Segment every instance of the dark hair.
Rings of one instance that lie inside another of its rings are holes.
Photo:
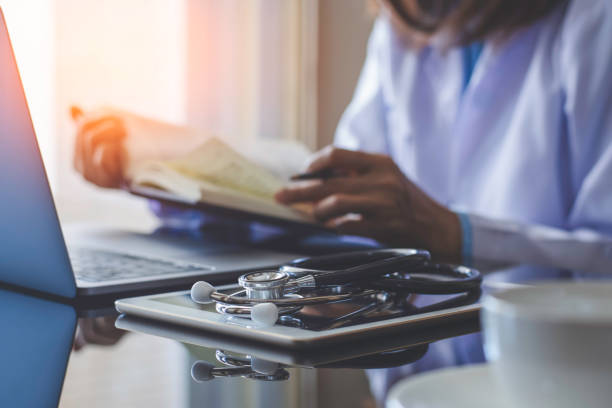
[[[449,45],[463,45],[493,37],[504,37],[523,27],[528,26],[548,14],[557,6],[566,2],[566,0],[384,0],[390,7],[412,31],[426,35],[432,35],[442,32],[447,33]]]

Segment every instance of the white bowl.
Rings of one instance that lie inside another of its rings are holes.
[[[587,282],[546,283],[516,288],[486,295],[482,303],[482,319],[486,356],[491,363],[496,380],[504,395],[513,406],[566,407],[612,407],[612,282]]]

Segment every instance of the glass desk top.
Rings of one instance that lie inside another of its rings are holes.
[[[482,361],[478,318],[452,324],[444,324],[414,333],[345,344],[300,352],[292,352],[276,347],[267,347],[212,334],[178,328],[135,318],[117,317],[110,306],[92,308],[76,307],[5,289],[0,289],[0,320],[3,324],[0,340],[0,406],[31,407],[61,406],[206,407],[235,407],[244,406],[281,407],[352,406],[373,407],[391,383],[412,372]],[[490,271],[485,278],[484,291],[538,279],[593,279],[588,274],[525,266]]]

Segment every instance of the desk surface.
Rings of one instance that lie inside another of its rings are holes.
[[[3,325],[0,340],[0,406],[55,406],[58,400],[61,407],[220,407],[256,406],[267,407],[368,407],[374,404],[363,368],[394,366],[415,361],[414,368],[420,370],[479,361],[482,357],[480,338],[471,333],[479,330],[477,319],[453,326],[439,326],[419,339],[412,337],[375,340],[364,349],[363,345],[349,345],[342,350],[345,360],[323,365],[311,364],[313,356],[279,355],[280,366],[269,360],[254,363],[261,371],[247,379],[240,376],[197,382],[192,377],[192,368],[197,361],[206,361],[218,367],[227,367],[228,362],[235,367],[218,373],[250,375],[243,365],[252,363],[247,358],[258,353],[241,348],[239,353],[233,352],[232,345],[220,338],[208,338],[205,346],[198,346],[182,337],[137,321],[130,332],[115,328],[116,317],[109,308],[103,308],[97,313],[0,288],[0,321]],[[538,267],[518,266],[504,269],[495,269],[486,273],[484,291],[516,282],[538,279],[582,279],[586,275]],[[409,371],[406,367],[374,373],[389,384]],[[401,350],[397,355],[379,355],[378,351]],[[72,349],[75,330],[79,350]],[[328,356],[335,350],[325,349]],[[275,359],[269,352],[265,358]],[[386,387],[378,381],[378,389]]]

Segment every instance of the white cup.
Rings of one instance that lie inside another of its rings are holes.
[[[592,282],[546,283],[520,287],[486,295],[482,303],[482,319],[486,357],[490,363],[503,398],[513,407],[560,407],[583,408],[612,407],[612,282]]]

